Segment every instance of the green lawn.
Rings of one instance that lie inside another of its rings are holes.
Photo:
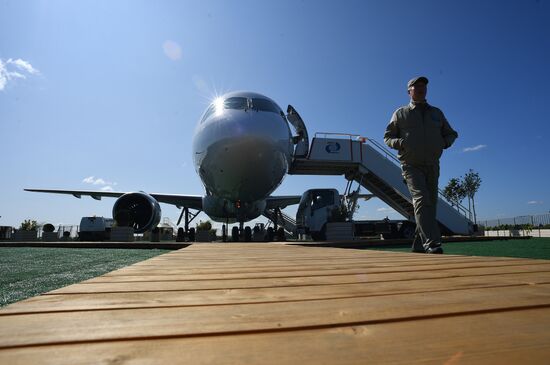
[[[451,254],[475,256],[487,256],[514,257],[544,259],[550,260],[550,238],[530,238],[532,239],[506,240],[499,240],[479,242],[455,242],[443,244],[445,254]],[[383,246],[369,247],[368,249],[384,250],[406,252],[410,252],[410,246],[392,246],[391,247]]]
[[[150,250],[134,249],[85,249],[63,248],[22,248],[0,247],[0,307],[30,297],[91,278],[158,255],[169,251],[154,249]]]

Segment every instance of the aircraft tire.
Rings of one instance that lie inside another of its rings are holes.
[[[238,242],[239,240],[239,228],[236,226],[235,225],[232,229],[232,241],[234,242]]]
[[[269,242],[273,241],[274,237],[274,231],[272,227],[268,227],[266,233],[266,241]]]
[[[244,240],[245,242],[249,242],[252,241],[252,231],[249,225],[244,228]]]
[[[285,234],[284,229],[283,227],[279,227],[277,230],[277,240],[280,241],[286,241],[286,238]]]
[[[177,231],[176,242],[184,242],[185,240],[185,232],[183,228],[181,227],[179,227]]]

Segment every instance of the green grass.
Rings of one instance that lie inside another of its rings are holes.
[[[475,242],[460,242],[444,243],[443,246],[445,254],[452,254],[474,256],[518,257],[523,258],[545,259],[550,261],[550,238],[533,238],[529,239],[483,241]],[[368,247],[368,249],[383,250],[405,252],[410,252],[410,246],[375,246]]]
[[[20,248],[0,247],[0,307],[30,297],[68,285],[101,275],[134,263],[148,259],[169,251],[156,249],[148,250],[126,249],[85,249],[63,248]]]

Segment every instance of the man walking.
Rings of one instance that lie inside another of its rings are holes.
[[[437,254],[444,253],[441,244],[441,235],[436,218],[436,210],[438,197],[439,160],[443,149],[449,148],[458,136],[457,132],[452,129],[441,110],[427,103],[426,99],[428,79],[422,76],[414,78],[408,82],[407,87],[411,99],[409,104],[398,109],[393,114],[391,120],[385,131],[384,140],[389,147],[398,150],[398,157],[401,162],[402,172],[411,195],[413,204],[416,223],[416,233],[412,248],[413,252],[421,252]]]

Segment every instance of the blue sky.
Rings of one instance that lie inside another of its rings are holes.
[[[358,134],[380,140],[392,113],[399,105],[407,104],[406,81],[419,74],[430,78],[428,101],[442,109],[460,137],[443,158],[440,185],[472,168],[484,179],[475,202],[479,217],[489,219],[550,212],[548,145],[550,126],[547,104],[550,99],[550,1],[331,1],[14,1],[0,0],[0,225],[17,225],[26,218],[55,223],[78,223],[82,215],[111,215],[113,199],[96,200],[23,192],[23,188],[106,189],[174,193],[203,194],[203,187],[192,166],[191,143],[195,124],[214,95],[233,90],[251,90],[270,96],[283,108],[292,103],[304,119],[312,136],[316,132],[338,132]],[[288,176],[275,194],[300,194],[310,187],[334,187],[343,190],[346,182],[341,177]],[[361,204],[359,218],[399,217],[378,200]],[[163,205],[163,215],[177,220],[178,209]]]

